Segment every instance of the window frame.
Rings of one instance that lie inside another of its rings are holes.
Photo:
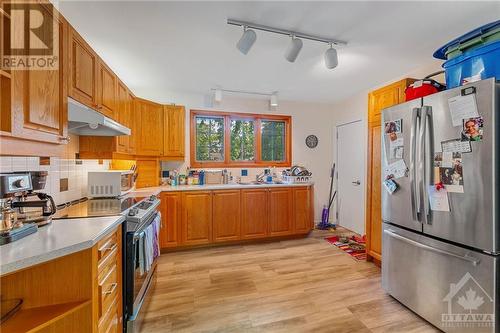
[[[247,113],[227,112],[200,110],[190,110],[190,166],[196,168],[221,168],[244,167],[290,167],[292,158],[292,117],[284,115],[275,115]],[[196,116],[220,117],[224,117],[224,161],[218,162],[210,161],[204,162],[196,161]],[[254,120],[255,161],[231,161],[231,142],[230,138],[231,132],[231,120]],[[261,161],[261,140],[262,136],[261,129],[261,120],[278,121],[285,121],[285,152],[283,161]]]

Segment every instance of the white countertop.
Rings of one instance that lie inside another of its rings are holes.
[[[220,190],[243,189],[268,188],[291,187],[296,187],[313,186],[315,183],[310,182],[308,183],[286,184],[265,184],[267,183],[259,184],[236,184],[238,183],[231,184],[187,185],[172,186],[168,185],[163,186],[149,187],[137,189],[128,195],[135,196],[142,195],[146,196],[151,195],[156,195],[162,192],[189,191],[199,191]]]
[[[106,217],[84,218],[71,219],[53,220],[51,224],[46,226],[40,227],[37,232],[14,242],[0,246],[0,275],[2,275],[45,262],[73,253],[81,251],[90,248],[106,235],[113,230],[125,220],[125,216],[110,216]]]

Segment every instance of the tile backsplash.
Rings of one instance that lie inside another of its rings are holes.
[[[50,157],[50,159],[37,157],[20,157],[0,156],[0,173],[23,171],[48,171],[48,175],[46,185],[44,191],[53,197],[57,205],[87,196],[87,175],[88,171],[108,170],[110,162],[109,160],[103,160],[101,164],[96,160],[88,160],[66,159],[55,157]]]

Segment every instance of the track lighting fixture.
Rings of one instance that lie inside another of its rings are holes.
[[[240,52],[246,55],[249,51],[255,42],[257,37],[255,32],[254,30],[250,30],[247,26],[243,26],[244,30],[242,37],[240,39],[237,44],[237,47]]]
[[[287,49],[285,55],[285,59],[293,63],[296,59],[302,48],[303,44],[302,40],[295,37],[296,36],[291,36],[291,41],[288,48]]]
[[[237,47],[243,54],[247,54],[254,43],[256,39],[256,34],[254,30],[250,30],[249,28],[262,31],[290,36],[292,37],[288,48],[285,53],[285,58],[290,62],[294,62],[301,50],[303,45],[302,39],[310,40],[325,43],[330,46],[326,51],[324,56],[325,60],[325,66],[329,69],[337,68],[338,62],[337,50],[332,46],[334,45],[338,46],[347,45],[346,41],[343,41],[311,35],[303,33],[280,29],[257,24],[230,19],[228,19],[226,24],[240,26],[244,27],[244,32],[237,45]]]
[[[214,100],[216,103],[220,103],[222,100],[222,90],[218,88],[216,90],[215,88],[214,96]]]
[[[275,93],[271,94],[270,99],[270,106],[273,107],[277,107],[278,105],[278,99],[277,92],[273,92]]]
[[[326,68],[331,69],[337,67],[338,63],[338,58],[336,49],[335,48],[334,49],[332,44],[330,44],[330,48],[326,50],[325,55],[324,53],[325,64]]]

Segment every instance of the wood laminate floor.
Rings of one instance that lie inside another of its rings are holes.
[[[269,243],[218,247],[165,254],[160,257],[155,286],[145,307],[145,317],[141,332],[349,332],[440,332],[383,292],[380,282],[380,269],[371,263],[357,261],[322,239],[333,233],[314,230],[308,238]]]

